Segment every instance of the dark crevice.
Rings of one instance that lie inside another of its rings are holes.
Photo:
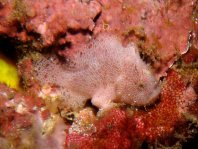
[[[42,36],[38,33],[31,31],[27,32],[29,31],[26,31],[28,36],[33,37],[35,38],[33,39],[40,39],[41,37]]]
[[[67,47],[69,50],[72,46],[72,43],[70,42],[65,42],[67,43],[63,44],[57,46],[59,52],[60,51],[64,51]]]
[[[23,31],[24,29],[24,28],[21,23],[17,21],[15,24],[15,25],[17,28],[17,33],[19,33]]]
[[[87,100],[87,101],[85,105],[85,107],[91,107],[93,109],[95,114],[99,111],[99,108],[93,105],[91,101],[91,99]]]
[[[81,33],[84,35],[88,35],[86,34],[92,35],[93,34],[92,31],[91,31],[87,29],[78,29],[78,30],[71,28],[70,28],[66,31],[68,31],[68,33],[75,35]]]
[[[147,112],[151,110],[156,108],[156,106],[158,106],[161,102],[161,95],[159,95],[159,96],[155,101],[154,103],[143,106],[136,107],[137,109],[143,111]]]
[[[12,62],[14,63],[12,64],[16,64],[18,59],[18,54],[19,54],[16,48],[15,49],[15,45],[17,41],[16,41],[5,36],[1,35],[0,38],[0,54],[4,56],[6,58]]]
[[[150,56],[144,53],[140,52],[140,56],[143,61],[147,64],[152,65],[155,63],[153,61],[150,57]]]
[[[66,38],[64,37],[66,37],[66,33],[64,32],[62,33],[58,33],[58,36],[57,34],[56,39]]]
[[[198,149],[198,133],[195,138],[194,136],[194,138],[189,140],[185,143],[183,145],[182,149]]]
[[[148,143],[145,141],[144,141],[141,146],[141,149],[149,149]]]
[[[97,19],[98,21],[102,13],[101,11],[99,14],[97,14],[93,20],[96,25]]]

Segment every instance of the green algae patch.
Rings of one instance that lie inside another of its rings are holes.
[[[12,64],[1,58],[0,59],[0,83],[4,83],[10,87],[12,88],[19,89],[19,80],[20,80],[18,75],[16,67]]]

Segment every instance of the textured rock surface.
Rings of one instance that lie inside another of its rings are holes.
[[[4,85],[0,84],[0,132],[1,134],[0,139],[0,143],[1,149],[8,149],[6,148],[15,149],[19,149],[24,148],[33,149],[35,148],[40,149],[44,148],[49,149],[55,149],[53,148],[64,149],[65,134],[65,130],[66,126],[60,116],[51,113],[48,115],[45,113],[49,112],[45,105],[43,99],[34,97],[24,94],[22,94],[11,89]]]
[[[61,44],[62,43],[66,42],[65,36],[68,30],[79,31],[79,32],[88,31],[86,32],[92,31],[95,25],[94,18],[100,13],[101,9],[100,4],[96,1],[85,2],[81,2],[77,0],[70,0],[66,1],[62,0],[58,1],[54,0],[41,1],[37,0],[13,0],[9,1],[5,0],[1,0],[0,3],[1,4],[0,11],[1,20],[0,27],[0,33],[8,35],[8,36],[17,38],[22,41],[29,41],[34,40],[33,46],[38,47],[45,47],[54,44],[60,39]],[[61,37],[63,38],[61,41]],[[87,37],[83,36],[85,38]]]
[[[145,54],[149,55],[154,62],[154,66],[160,71],[164,72],[164,71],[176,58],[176,56],[181,54],[185,52],[187,47],[187,42],[189,31],[193,30],[193,24],[192,19],[193,9],[195,5],[196,0],[176,1],[178,0],[172,1],[132,0],[134,1],[127,0],[116,2],[115,0],[109,1],[103,0],[101,2],[103,10],[101,16],[97,22],[94,32],[108,31],[118,33],[118,35],[122,36],[126,42],[135,41],[142,49]]]

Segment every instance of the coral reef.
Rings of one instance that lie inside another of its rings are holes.
[[[171,137],[176,140],[173,136],[177,129],[183,125],[189,120],[182,116],[185,112],[186,114],[189,107],[190,108],[197,99],[195,92],[192,91],[191,95],[186,98],[186,94],[189,90],[181,79],[178,73],[172,70],[168,73],[168,76],[163,86],[161,97],[161,102],[153,108],[146,111],[137,110],[131,109],[126,110],[120,109],[113,109],[109,112],[108,112],[96,121],[94,125],[96,127],[92,131],[87,134],[77,132],[74,130],[69,132],[66,139],[66,144],[69,149],[73,145],[77,146],[77,148],[104,148],[106,149],[114,147],[115,149],[124,148],[140,148],[143,141],[154,143],[157,141],[162,141],[165,145],[169,145],[173,142],[169,141]],[[193,101],[193,102],[185,104],[185,101],[189,102],[189,100]],[[181,128],[183,129],[189,127],[187,126]],[[163,140],[167,140],[164,143]],[[179,109],[183,108],[182,111]]]
[[[100,148],[109,149],[111,148],[116,149],[121,148],[126,149],[130,148],[131,145],[129,136],[126,129],[127,123],[127,116],[125,112],[121,110],[116,109],[112,109],[106,116],[104,116],[97,121],[95,123],[95,133],[94,131],[86,135],[82,134],[80,135],[74,131],[67,135],[66,140],[66,148],[84,148],[89,149],[94,148],[98,149]]]
[[[9,1],[5,0],[0,1],[1,6],[0,11],[1,16],[0,25],[0,33],[5,34],[11,37],[15,37],[21,41],[26,42],[30,41],[34,47],[40,48],[52,45],[59,41],[64,44],[65,42],[69,42],[71,38],[69,37],[72,35],[65,37],[69,30],[72,32],[78,31],[81,32],[88,31],[92,31],[95,25],[94,20],[97,15],[101,12],[101,6],[97,1],[83,2],[76,0],[63,1],[63,0],[58,1],[54,0],[42,1],[36,0],[38,1],[24,0],[13,0]],[[89,38],[89,33],[86,35],[82,35],[84,36],[79,38],[84,41],[87,38]]]
[[[127,0],[116,2],[115,0],[109,1],[104,0],[101,1],[102,7],[102,12],[101,16],[97,22],[94,32],[108,31],[116,33],[124,38],[125,42],[129,42],[133,41],[141,47],[143,53],[149,56],[153,62],[158,72],[163,74],[166,69],[172,64],[179,54],[180,55],[186,52],[187,43],[189,31],[193,30],[192,11],[193,13],[194,6],[196,6],[196,0],[176,1],[152,1],[148,0],[144,1],[135,0],[131,1]]]
[[[14,90],[4,84],[0,84],[0,149],[38,148],[55,149],[76,149],[80,148],[87,149],[122,149],[157,148],[161,149],[168,148],[186,148],[191,141],[197,143],[198,127],[198,102],[197,98],[198,92],[198,0],[192,0],[106,0],[47,0],[43,1],[35,0],[0,0],[0,53],[4,54],[15,61],[21,79],[20,90]],[[0,56],[0,82],[6,83],[9,76],[2,73],[5,69],[1,66],[8,59]],[[12,71],[7,74],[12,75]]]
[[[31,149],[36,148],[40,149],[41,148],[46,148],[51,149],[55,148],[62,149],[64,148],[65,132],[66,125],[63,122],[62,118],[57,114],[46,114],[48,110],[45,105],[44,101],[40,98],[31,96],[24,93],[23,94],[11,89],[4,85],[0,84],[0,140],[1,148],[4,149],[8,148],[15,149],[27,148]]]

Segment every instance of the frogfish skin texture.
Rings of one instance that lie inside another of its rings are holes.
[[[34,62],[35,76],[38,81],[42,84],[54,84],[58,86],[62,98],[67,106],[74,109],[79,107],[83,107],[87,100],[91,99],[92,104],[100,108],[105,108],[115,103],[123,103],[133,105],[144,105],[152,103],[156,98],[160,92],[160,88],[158,82],[145,62],[141,59],[136,46],[132,43],[124,47],[119,40],[114,35],[102,34],[93,39],[85,46],[81,47],[72,54],[68,54],[67,58],[62,63],[56,56],[50,58],[43,56],[38,60]]]

